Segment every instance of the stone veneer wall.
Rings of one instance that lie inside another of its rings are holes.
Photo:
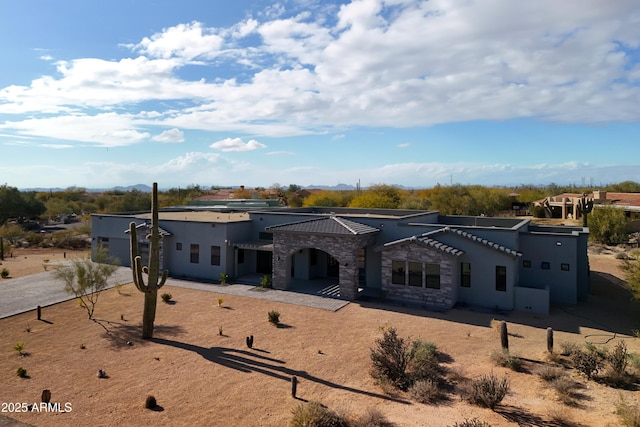
[[[419,302],[437,308],[449,309],[457,302],[457,285],[454,281],[455,271],[454,265],[457,261],[457,257],[446,254],[438,250],[428,248],[417,242],[413,242],[393,246],[383,249],[381,265],[382,271],[382,288],[388,298]],[[440,264],[440,289],[422,288],[406,285],[398,285],[392,284],[392,260],[401,261],[410,261],[426,263]]]
[[[312,248],[321,250],[333,256],[339,262],[339,277],[340,299],[354,300],[357,296],[358,280],[357,253],[359,248],[369,246],[375,239],[375,234],[371,234],[352,236],[327,236],[281,233],[274,233],[273,268],[273,288],[286,290],[289,278],[290,255],[301,249]]]

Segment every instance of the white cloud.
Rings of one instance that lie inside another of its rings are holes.
[[[454,3],[443,0],[355,0],[338,8],[320,2],[306,2],[303,12],[290,12],[279,2],[262,12],[221,29],[199,22],[181,23],[127,45],[138,57],[126,58],[78,58],[57,62],[56,73],[34,79],[29,85],[0,87],[0,127],[8,132],[92,143],[126,145],[148,138],[153,126],[191,130],[219,131],[258,136],[288,136],[341,132],[354,127],[382,127],[401,128],[477,120],[505,120],[525,117],[568,123],[638,122],[640,92],[637,53],[640,37],[640,10],[634,1],[590,2],[588,8],[578,2],[493,0],[490,4],[476,0]],[[253,149],[263,147],[250,141],[230,149]],[[106,122],[116,127],[103,128],[97,121],[113,114]],[[89,122],[98,126],[100,132],[92,132]],[[53,124],[67,126],[59,130]]]
[[[183,132],[176,128],[165,130],[160,134],[153,137],[152,138],[153,141],[168,143],[180,143],[185,141]]]
[[[185,60],[204,59],[211,59],[218,55],[223,44],[223,40],[219,35],[215,34],[209,29],[203,27],[202,23],[198,22],[194,22],[187,24],[181,24],[165,29],[160,33],[154,34],[150,38],[146,37],[139,43],[129,47],[151,57],[167,59],[177,57]]]
[[[408,143],[401,143],[396,145],[398,146],[396,147],[401,148],[406,148],[410,146],[412,144]]]
[[[250,151],[263,148],[267,146],[255,140],[250,140],[247,142],[245,144],[241,138],[226,138],[218,141],[210,145],[211,148],[217,149],[224,152],[237,151]]]
[[[265,153],[268,155],[272,155],[276,156],[285,155],[289,156],[290,155],[295,155],[295,153],[291,151],[287,151],[284,150],[280,151],[273,151]]]
[[[73,145],[65,144],[39,144],[39,146],[44,148],[61,149],[66,149],[75,147]]]

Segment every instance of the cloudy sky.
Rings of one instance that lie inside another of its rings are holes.
[[[640,9],[636,0],[546,0],[528,1],[498,0],[422,1],[418,0],[290,1],[115,0],[100,2],[80,0],[0,2],[0,182],[17,187],[108,187],[158,181],[161,188],[191,185],[321,185],[383,183],[419,187],[453,183],[493,185],[544,184],[600,184],[632,180],[640,182]]]

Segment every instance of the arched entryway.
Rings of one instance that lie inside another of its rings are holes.
[[[337,276],[337,296],[343,299],[352,300],[357,296],[361,271],[358,263],[362,248],[372,245],[379,231],[378,229],[341,218],[331,217],[280,226],[269,227],[268,231],[273,232],[273,286],[277,289],[291,289],[296,282],[291,279],[310,280],[313,276],[326,277]],[[316,259],[316,270],[311,268],[312,259]]]

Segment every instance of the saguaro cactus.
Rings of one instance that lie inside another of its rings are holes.
[[[157,183],[153,183],[152,198],[151,207],[152,211],[151,234],[147,236],[149,243],[149,266],[142,266],[142,259],[138,252],[138,245],[136,227],[134,222],[130,222],[130,245],[131,263],[133,275],[133,280],[137,289],[145,294],[142,331],[142,339],[148,339],[152,338],[156,311],[158,290],[165,284],[168,274],[168,270],[164,270],[160,275],[160,240],[161,238],[158,225],[158,208]],[[147,283],[144,282],[143,272],[147,275]]]
[[[578,211],[582,217],[583,227],[587,227],[588,225],[587,217],[589,213],[591,213],[593,209],[594,203],[593,199],[587,199],[586,192],[578,202],[577,207]]]
[[[501,321],[499,325],[500,330],[501,346],[504,352],[509,350],[507,324],[505,321]]]

